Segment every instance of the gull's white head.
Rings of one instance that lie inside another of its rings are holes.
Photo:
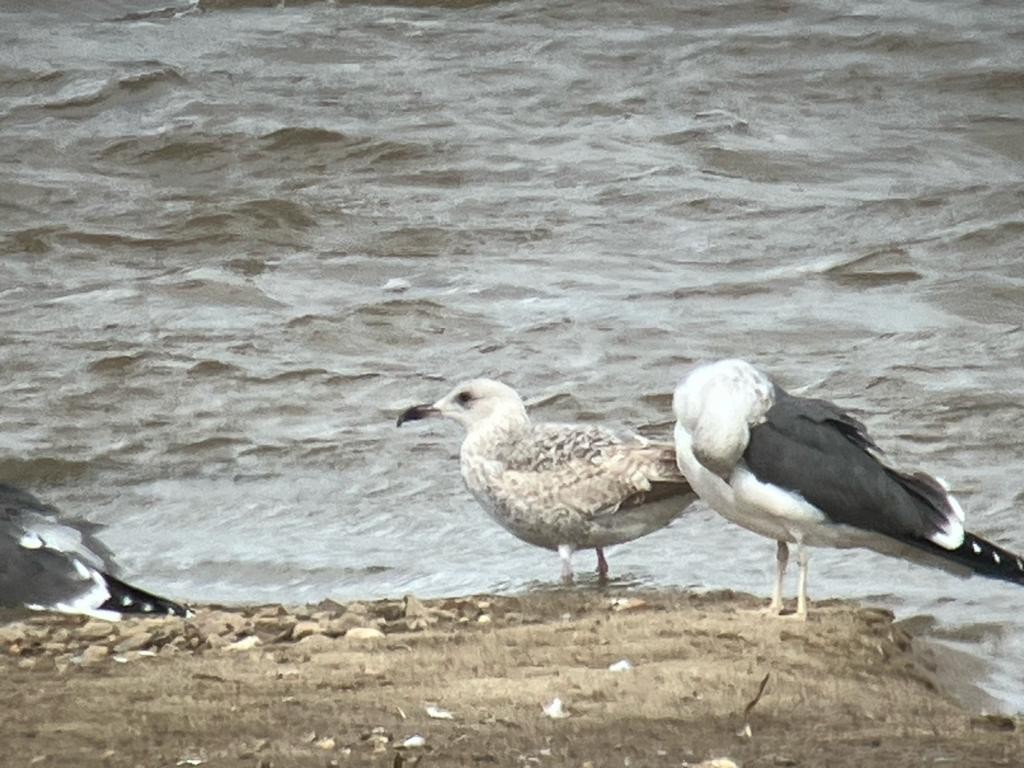
[[[672,404],[678,426],[689,434],[694,455],[701,464],[719,476],[728,477],[748,446],[750,427],[762,421],[765,414],[774,402],[774,386],[768,377],[743,360],[727,359],[697,366],[686,375],[675,390]]]
[[[514,389],[498,381],[484,378],[480,378],[461,382],[442,398],[431,404],[416,405],[404,411],[397,420],[398,427],[406,422],[438,416],[452,419],[465,426],[468,430],[483,424],[507,424],[526,423],[528,419],[522,399]]]

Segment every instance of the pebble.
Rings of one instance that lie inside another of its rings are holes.
[[[102,662],[109,654],[109,650],[106,646],[94,644],[87,647],[78,658],[78,662],[83,666],[89,666]]]
[[[250,622],[240,615],[225,611],[214,610],[201,613],[192,619],[191,623],[197,628],[202,636],[221,635],[243,631]]]
[[[137,629],[133,632],[122,637],[118,643],[114,646],[114,651],[120,653],[127,651],[138,650],[149,647],[153,639],[149,631],[145,627]]]
[[[218,635],[211,635],[206,638],[206,643],[210,648],[215,649],[220,648],[228,644],[229,641],[225,637]]]
[[[403,599],[404,604],[403,611],[404,618],[421,617],[425,617],[429,615],[428,609],[412,594],[406,594]]]
[[[356,627],[346,631],[345,638],[356,640],[370,640],[381,639],[385,637],[384,633],[378,629],[371,627]]]
[[[269,635],[281,635],[290,636],[294,631],[295,627],[299,622],[293,617],[272,616],[262,615],[255,618],[254,623],[254,627],[257,632]]]
[[[0,645],[8,645],[20,643],[26,639],[27,633],[27,628],[23,622],[16,622],[6,626],[0,626]]]
[[[311,635],[319,634],[321,630],[320,624],[316,621],[299,621],[292,627],[291,636],[291,640],[300,640]]]
[[[214,608],[200,611],[185,622],[175,617],[128,618],[119,622],[44,616],[0,625],[0,653],[32,660],[43,656],[53,658],[59,671],[113,657],[121,664],[145,656],[159,656],[208,651],[248,651],[264,644],[274,651],[288,645],[305,650],[345,652],[331,641],[344,636],[354,641],[378,642],[393,633],[422,631],[437,624],[523,622],[522,614],[504,611],[505,603],[499,600],[453,599],[436,603],[426,603],[410,593],[399,600],[343,604],[328,600],[315,605],[291,607],[276,605],[236,610]],[[497,615],[491,612],[492,605],[498,607]]]
[[[320,634],[312,634],[304,637],[296,643],[296,647],[303,649],[305,651],[322,651],[334,648],[335,640],[324,635]]]
[[[258,637],[254,635],[250,635],[248,636],[224,646],[224,650],[231,651],[244,651],[253,649],[261,643]]]
[[[111,623],[103,620],[95,619],[91,619],[75,631],[75,635],[80,639],[94,641],[108,639],[113,633],[113,628]]]
[[[329,637],[338,637],[343,636],[350,630],[355,628],[364,626],[367,622],[367,618],[365,614],[362,615],[347,613],[339,617],[327,620],[323,629],[323,633]]]
[[[618,597],[611,600],[611,607],[613,611],[619,612],[639,609],[647,606],[647,601],[639,598],[632,598]]]

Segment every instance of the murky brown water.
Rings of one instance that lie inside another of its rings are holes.
[[[409,7],[349,4],[153,11],[161,2],[5,2],[0,13],[0,474],[110,526],[106,537],[135,581],[195,600],[257,601],[518,589],[557,577],[555,557],[517,542],[486,519],[460,485],[455,426],[394,430],[397,409],[439,395],[454,379],[483,374],[505,378],[555,420],[594,419],[668,433],[669,393],[689,360],[727,355],[751,357],[790,385],[855,408],[890,452],[945,476],[960,494],[974,530],[1021,551],[1024,453],[1024,7],[1018,2],[583,3],[515,2]],[[864,553],[820,552],[812,559],[812,596],[870,596],[904,614],[930,613],[1000,666],[992,690],[1024,708],[1024,590],[979,580],[965,581]],[[699,510],[664,532],[611,552],[612,572],[641,583],[768,590],[774,546]]]

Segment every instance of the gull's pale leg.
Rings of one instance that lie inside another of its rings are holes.
[[[807,584],[809,553],[806,548],[802,543],[798,543],[797,548],[797,552],[799,567],[798,596],[797,609],[796,614],[798,618],[806,619],[808,611]]]
[[[783,608],[783,585],[785,572],[787,568],[789,555],[788,544],[784,541],[778,539],[776,559],[777,565],[775,582],[770,605],[768,609],[769,613],[780,614]]]
[[[559,545],[558,552],[562,565],[561,578],[564,583],[572,583],[574,579],[573,569],[572,568],[571,559],[574,549],[571,545]]]
[[[597,547],[596,550],[598,561],[597,573],[600,581],[605,581],[608,579],[609,569],[608,563],[604,555],[602,547]]]

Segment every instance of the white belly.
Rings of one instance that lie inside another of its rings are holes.
[[[813,545],[812,539],[822,538],[822,527],[829,527],[824,514],[798,496],[757,480],[742,463],[735,469],[727,482],[704,467],[696,458],[692,450],[692,440],[688,431],[677,423],[675,433],[677,461],[679,468],[701,499],[729,521],[769,538],[790,542],[802,542]],[[826,547],[836,545],[822,542]]]

